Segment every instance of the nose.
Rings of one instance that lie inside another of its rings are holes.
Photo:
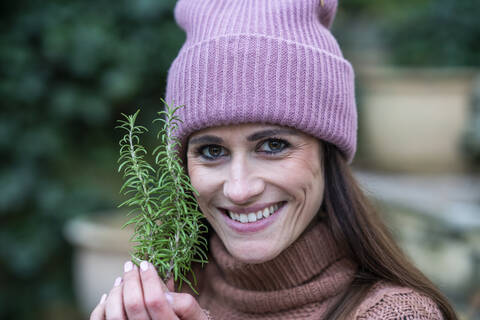
[[[224,195],[233,203],[238,204],[244,204],[255,201],[256,197],[263,193],[265,187],[265,183],[262,177],[258,173],[254,166],[249,163],[247,159],[241,158],[233,159],[228,168],[228,176],[224,183],[223,190]]]

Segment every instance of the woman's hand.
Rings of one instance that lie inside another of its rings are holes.
[[[116,279],[113,287],[108,295],[104,294],[96,308],[91,313],[90,320],[107,320],[120,319],[139,320],[174,319],[197,320],[208,320],[207,316],[198,304],[194,297],[188,294],[170,292],[158,275],[153,265],[145,261],[141,261],[140,269],[130,261],[127,261],[124,266],[124,276]],[[173,281],[168,284],[173,292]]]

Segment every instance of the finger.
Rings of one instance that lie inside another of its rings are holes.
[[[173,310],[178,317],[183,320],[208,320],[208,317],[200,306],[196,300],[192,295],[184,293],[177,293],[171,292],[167,293],[167,297],[170,296],[169,301],[170,299]]]
[[[98,305],[96,307],[92,312],[89,319],[92,320],[104,320],[105,318],[105,302],[107,295],[108,294],[103,294]]]
[[[142,281],[144,297],[144,300],[149,314],[152,319],[162,319],[169,320],[178,319],[167,300],[165,294],[168,290],[156,271],[153,265],[143,260],[140,265],[140,276]]]
[[[165,292],[174,292],[175,290],[175,283],[173,277],[172,277],[167,281],[166,288],[167,286],[167,291]]]
[[[126,318],[123,306],[122,287],[123,287],[122,278],[118,277],[114,282],[114,286],[111,290],[107,298],[106,303],[105,310],[106,320],[126,320]]]
[[[131,261],[127,261],[124,265],[123,290],[123,304],[127,315],[129,320],[149,320],[150,318],[147,312],[144,302],[142,286],[137,266],[132,263]]]

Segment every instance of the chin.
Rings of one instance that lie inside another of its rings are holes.
[[[270,248],[262,246],[263,247],[258,247],[254,250],[252,249],[253,245],[245,245],[243,246],[239,246],[227,247],[227,249],[232,256],[236,259],[244,263],[249,264],[258,264],[266,262],[275,258],[280,252],[278,252],[274,248]]]

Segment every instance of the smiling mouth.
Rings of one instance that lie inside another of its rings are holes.
[[[259,220],[265,219],[274,214],[284,205],[284,201],[279,203],[275,204],[258,211],[249,213],[237,213],[227,210],[223,211],[233,220],[244,224],[249,223],[255,222]]]

